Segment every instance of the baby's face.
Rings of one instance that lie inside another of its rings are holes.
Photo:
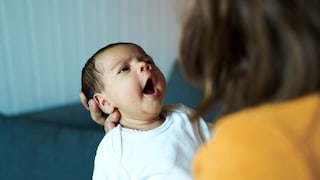
[[[96,58],[96,66],[99,71],[103,73],[102,80],[104,87],[103,93],[110,103],[121,112],[121,118],[139,119],[140,120],[146,119],[146,120],[159,115],[162,108],[166,92],[166,82],[164,76],[157,66],[154,63],[153,59],[145,53],[143,49],[134,45],[118,45],[107,50],[98,56]]]

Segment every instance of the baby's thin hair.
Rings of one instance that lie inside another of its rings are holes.
[[[101,73],[95,66],[96,57],[103,52],[113,47],[120,45],[136,45],[136,44],[128,42],[116,42],[118,43],[113,43],[109,44],[104,47],[103,47],[93,54],[87,61],[84,66],[82,70],[82,76],[81,81],[82,85],[81,90],[85,95],[88,100],[93,99],[93,97],[96,92],[100,92],[103,88],[103,84],[101,81]]]

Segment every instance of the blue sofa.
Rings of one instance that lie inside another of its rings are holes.
[[[93,168],[93,160],[96,148],[100,140],[104,134],[103,128],[91,121],[88,112],[79,104],[64,106],[43,111],[25,114],[13,117],[2,117],[0,121],[0,179],[5,180],[39,180],[90,179]]]
[[[40,111],[28,113],[10,117],[0,116],[0,180],[7,180],[75,180],[84,180],[91,179],[93,168],[93,163],[96,149],[100,141],[104,134],[103,128],[92,121],[88,111],[79,103],[77,103]],[[191,107],[195,108],[202,96],[200,90],[192,86],[185,80],[181,74],[177,64],[175,64],[167,86],[167,96],[164,104],[183,103]],[[216,119],[219,114],[219,108],[204,117],[207,120],[211,121]]]

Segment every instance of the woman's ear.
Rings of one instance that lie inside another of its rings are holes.
[[[105,113],[110,114],[114,111],[114,107],[109,101],[106,96],[102,93],[95,93],[93,97],[94,101],[98,104],[99,108]]]

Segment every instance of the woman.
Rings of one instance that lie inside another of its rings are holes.
[[[201,115],[210,110],[209,107],[218,103],[223,103],[223,114],[214,126],[212,139],[200,149],[195,158],[194,167],[194,179],[320,179],[320,50],[320,2],[316,0],[301,1],[297,0],[241,0],[237,1],[217,0],[196,0],[193,5],[184,23],[180,45],[180,63],[183,71],[190,81],[200,85],[204,90],[204,98],[199,107],[196,115]],[[101,123],[105,121],[99,110],[92,104],[92,118]],[[111,125],[118,118],[109,118],[107,124]]]

